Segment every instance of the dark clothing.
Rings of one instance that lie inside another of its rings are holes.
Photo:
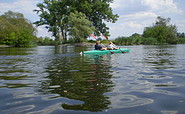
[[[95,50],[101,50],[102,48],[102,46],[100,45],[95,45]]]

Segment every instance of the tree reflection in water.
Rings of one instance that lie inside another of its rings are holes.
[[[93,56],[82,56],[70,57],[72,56],[58,58],[52,61],[47,70],[49,74],[49,76],[45,77],[50,80],[41,81],[41,86],[39,91],[40,91],[46,94],[58,94],[60,98],[61,97],[64,97],[70,99],[79,100],[83,102],[83,104],[70,104],[64,103],[60,105],[65,109],[70,110],[86,110],[95,112],[97,111],[101,111],[105,109],[109,109],[111,107],[108,107],[111,102],[107,99],[109,99],[109,97],[103,94],[111,91],[113,86],[114,86],[113,82],[111,80],[112,75],[110,75],[111,70],[108,70],[112,67],[109,65],[110,61],[110,55],[95,56],[91,55]]]

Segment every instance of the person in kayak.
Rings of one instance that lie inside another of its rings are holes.
[[[97,41],[95,46],[95,50],[107,50],[107,48],[102,46],[100,43],[100,41]]]
[[[119,49],[118,47],[117,47],[110,41],[109,45],[107,47],[108,50]]]

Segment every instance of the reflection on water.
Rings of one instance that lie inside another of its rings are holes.
[[[177,46],[157,46],[153,48],[153,46],[151,49],[149,48],[146,53],[145,58],[144,56],[145,62],[147,62],[148,64],[152,64],[150,65],[156,68],[154,69],[165,69],[174,68],[176,63],[174,55],[175,55],[176,47]],[[144,49],[147,48],[146,46]],[[170,47],[170,51],[169,49]]]
[[[71,105],[72,104],[63,103],[62,106],[64,109],[73,110],[80,110],[99,111],[110,108],[108,106],[110,103],[107,96],[103,95],[105,92],[109,92],[113,86],[113,84],[111,80],[110,80],[112,76],[108,73],[110,72],[109,68],[112,67],[105,63],[107,63],[107,61],[110,61],[108,55],[103,55],[105,56],[93,56],[88,60],[89,58],[79,56],[75,58],[67,57],[57,59],[53,60],[49,66],[48,65],[47,71],[49,74],[46,78],[50,80],[42,81],[41,84],[40,89],[39,91],[44,93],[51,94],[56,94],[60,95],[57,97],[63,97],[76,100],[83,101],[79,104]],[[104,58],[107,57],[106,59]]]
[[[185,54],[184,49],[185,45],[175,45],[153,46],[129,46],[131,52],[124,54],[100,55],[89,55],[81,56],[79,53],[84,50],[89,50],[93,49],[93,46],[55,46],[41,46],[33,48],[0,48],[0,99],[1,97],[0,112],[5,113],[65,113],[69,111],[84,113],[88,111],[92,112],[113,113],[169,113],[173,112],[178,113],[184,113],[185,111],[182,107],[185,106],[185,91],[184,87],[185,73]]]

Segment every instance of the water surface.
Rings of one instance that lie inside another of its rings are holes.
[[[0,97],[1,101],[0,106],[0,111],[2,114],[13,113],[29,113],[33,114],[42,113],[98,113],[115,113],[119,114],[150,113],[154,114],[158,113],[165,114],[181,114],[185,113],[185,51],[185,45],[162,45],[158,46],[148,45],[145,46],[142,45],[138,46],[120,46],[122,47],[130,49],[130,53],[122,54],[103,55],[95,56],[90,55],[82,56],[79,53],[84,50],[92,50],[93,46],[44,46],[40,46],[33,48],[0,48]]]

